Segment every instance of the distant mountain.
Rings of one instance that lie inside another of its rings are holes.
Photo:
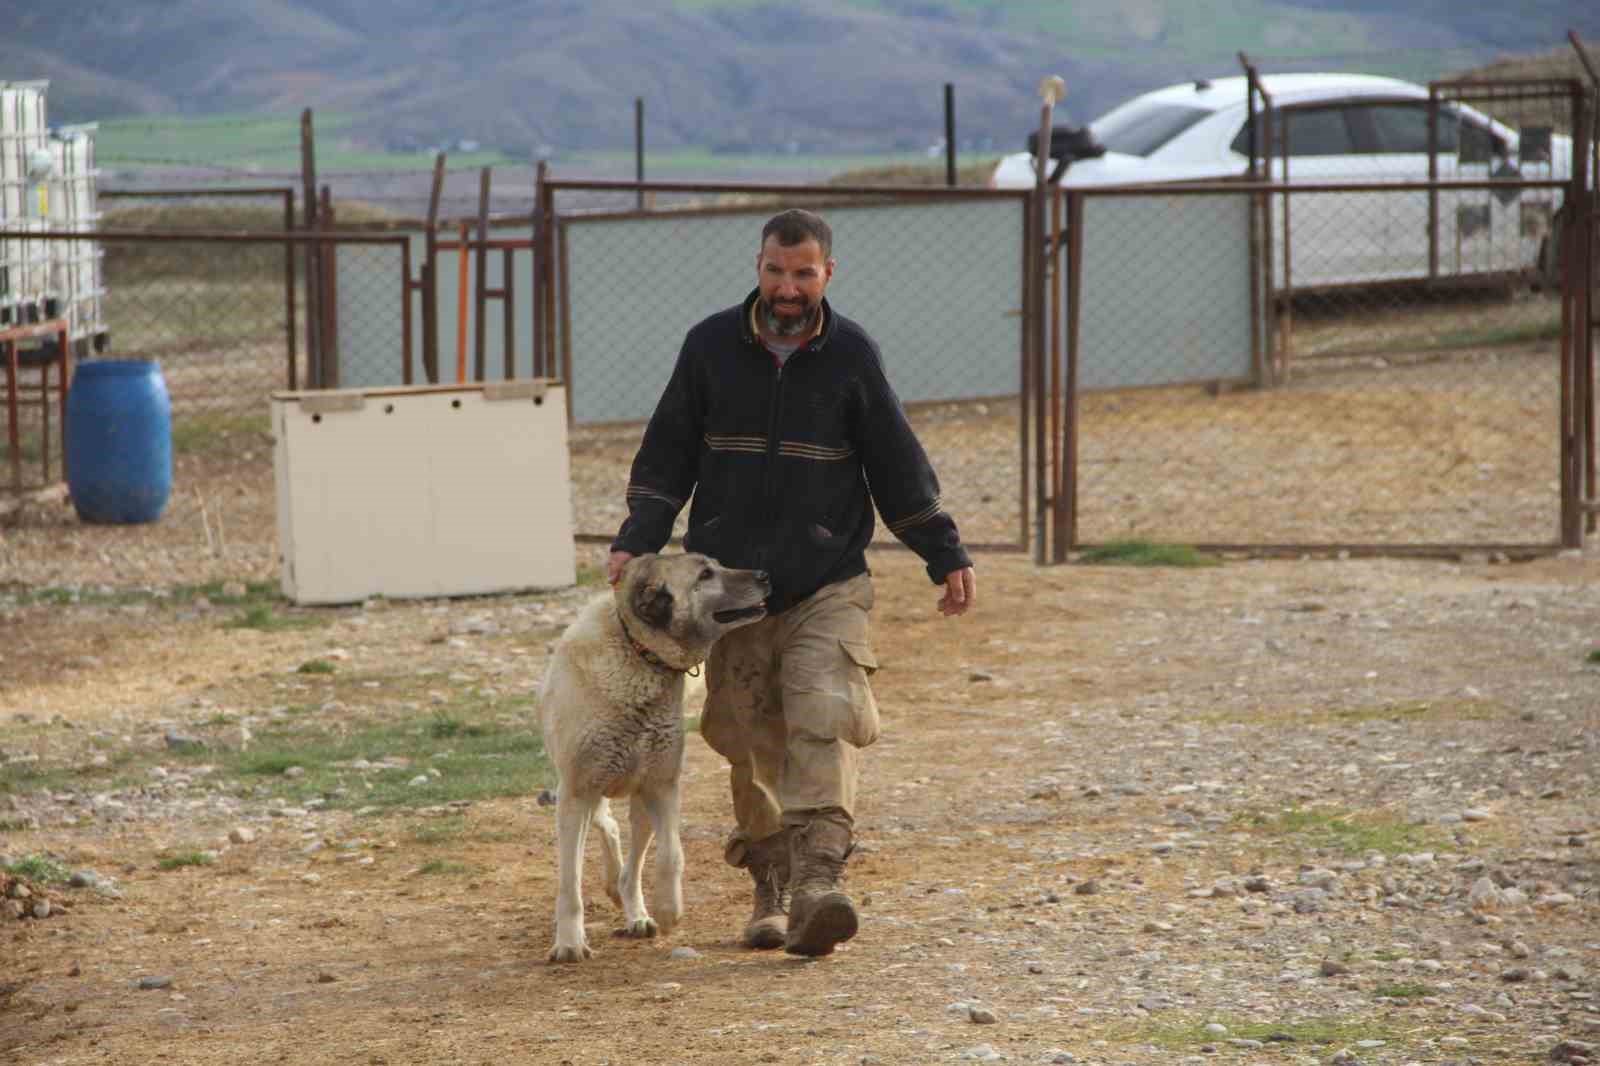
[[[645,99],[648,143],[656,150],[695,145],[721,150],[886,151],[926,147],[942,136],[943,83],[955,85],[958,138],[970,150],[1018,147],[1039,113],[1035,87],[1043,74],[1060,74],[1069,84],[1068,114],[1084,120],[1136,92],[1178,79],[1236,73],[1241,48],[1268,70],[1322,68],[1378,71],[1422,78],[1561,44],[1569,26],[1590,38],[1600,33],[1600,4],[1590,0],[1522,0],[1494,5],[1435,0],[823,0],[801,5],[730,0],[365,0],[0,0],[0,79],[50,78],[52,121],[85,121],[131,114],[293,113],[306,106],[359,116],[341,135],[367,147],[413,147],[466,138],[516,154],[633,145],[633,98]]]

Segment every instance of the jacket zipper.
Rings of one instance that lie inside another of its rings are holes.
[[[783,367],[773,356],[774,370],[769,402],[769,420],[767,440],[766,468],[764,472],[764,497],[769,503],[773,503],[776,492],[776,482],[775,469],[778,458],[780,413],[782,391]]]

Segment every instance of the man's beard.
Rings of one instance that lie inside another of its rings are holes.
[[[760,307],[764,328],[769,334],[780,337],[791,337],[803,335],[813,330],[820,304],[808,304],[802,301],[803,310],[799,314],[780,313],[771,301],[763,299]]]

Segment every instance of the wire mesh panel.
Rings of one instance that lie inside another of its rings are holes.
[[[434,293],[440,381],[446,383],[528,377],[533,371],[532,226],[525,220],[491,222],[480,283],[477,223],[441,222],[436,234]],[[397,386],[404,382],[399,321],[369,321],[371,313],[343,298],[337,304],[341,386],[367,388]],[[339,251],[338,278],[352,280],[376,271],[384,280],[359,283],[362,288],[385,284],[397,268],[383,256],[372,256],[370,247],[342,246]],[[414,358],[413,381],[421,384],[426,376],[421,362],[428,322],[418,306],[411,319],[411,345]],[[384,231],[407,240],[414,271],[427,260],[426,222],[419,222],[416,227]],[[484,354],[483,374],[478,374],[476,355],[481,331]],[[479,313],[477,295],[480,286],[493,296]]]
[[[824,202],[785,199],[707,209],[592,213],[562,219],[563,339],[571,369],[570,394],[577,426],[572,438],[577,526],[584,534],[613,534],[625,513],[623,497],[633,451],[671,371],[685,330],[707,315],[739,302],[755,285],[761,225],[787,206],[808,206],[825,215],[834,231],[834,257],[839,261],[827,294],[836,311],[858,321],[878,343],[889,376],[940,475],[945,504],[972,543],[1015,543],[1020,522],[1019,481],[1021,200],[1008,195],[951,200],[879,198]]]
[[[397,235],[390,244],[344,243],[331,246],[325,254],[336,266],[322,279],[333,314],[323,341],[323,361],[329,368],[327,384],[343,388],[401,385],[408,353],[413,365],[413,383],[425,381],[417,361],[417,349],[407,344],[407,325],[421,317],[407,312],[405,247],[410,238]]]
[[[199,240],[119,241],[106,241],[107,321],[111,334],[107,357],[159,359],[173,396],[175,417],[256,418],[265,426],[264,396],[271,390],[287,385],[287,313],[283,246]]]
[[[1397,228],[1430,194],[1346,186],[1270,194],[1274,238],[1289,234],[1291,274],[1277,255],[1262,348],[1274,366],[1262,386],[1086,391],[1079,403],[1078,538],[1085,543],[1125,538],[1237,545],[1548,545],[1558,534],[1559,297],[1530,269],[1428,278],[1426,227]],[[1238,251],[1197,242],[1179,248],[1160,211],[1151,209],[1144,241],[1129,239],[1120,252],[1127,260],[1149,255],[1151,248],[1170,248],[1173,275],[1230,277]],[[1169,291],[1185,298],[1150,299],[1145,312],[1175,328],[1219,314],[1214,302],[1245,300],[1239,291],[1174,284]],[[1126,359],[1147,359],[1143,327],[1122,332]],[[1094,270],[1116,271],[1115,258],[1084,266],[1086,293]],[[1320,273],[1343,281],[1302,288],[1301,279]]]
[[[1250,197],[1234,194],[1150,196],[1090,196],[1084,205],[1077,378],[1080,388],[1093,389],[1255,380],[1259,322],[1252,324],[1251,288],[1257,267],[1250,254]]]

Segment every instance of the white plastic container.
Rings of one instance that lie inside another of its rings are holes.
[[[294,603],[354,603],[370,597],[436,597],[567,586],[576,582],[564,388],[539,378],[474,385],[275,393],[271,399],[282,589]]]

